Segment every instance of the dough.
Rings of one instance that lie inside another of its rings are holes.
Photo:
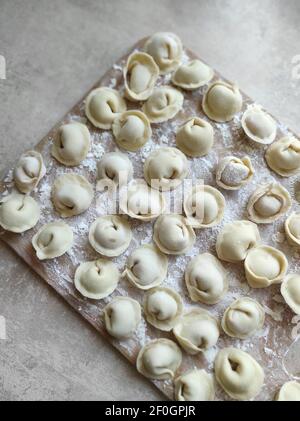
[[[116,296],[109,304],[105,306],[103,310],[104,318],[105,325],[106,329],[110,335],[118,339],[124,339],[132,337],[139,324],[141,320],[141,308],[139,303],[135,300],[129,297],[120,296]]]
[[[186,177],[188,172],[188,162],[184,154],[175,148],[169,147],[162,147],[164,148],[159,148],[152,151],[146,160],[144,166],[144,176],[150,187],[158,190],[167,191],[178,187]]]
[[[138,355],[136,365],[137,363],[137,370],[146,377],[148,378],[160,380],[165,380],[174,378],[176,372],[181,365],[182,355],[180,348],[176,344],[176,343],[168,339],[161,338],[149,342],[149,343],[142,347]]]
[[[277,131],[277,127],[276,123],[271,116],[264,112],[260,106],[254,105],[250,105],[243,115],[241,123],[244,131],[248,138],[253,141],[260,144],[266,145],[271,143],[275,140]]]
[[[151,95],[158,77],[159,75],[159,69],[154,60],[150,55],[142,52],[133,52],[128,58],[126,66],[124,70],[125,93],[126,97],[132,101],[145,101]]]
[[[175,380],[175,399],[178,401],[213,401],[215,396],[215,389],[212,375],[207,373],[204,369],[194,369],[190,371],[183,374]]]
[[[216,183],[222,188],[228,190],[238,190],[246,184],[251,180],[254,174],[254,170],[252,166],[251,161],[249,157],[245,157],[241,159],[233,156],[229,156],[222,159],[219,163],[217,168],[216,179]]]
[[[17,188],[20,192],[25,193],[29,193],[35,189],[41,179],[46,173],[46,169],[43,160],[42,155],[38,152],[33,150],[27,152],[22,155],[17,164],[14,170],[14,181]]]
[[[203,228],[210,228],[220,223],[224,215],[225,207],[225,198],[218,190],[211,186],[207,185],[200,185],[193,187],[192,191],[184,201],[184,210],[188,220],[192,227],[196,229]]]
[[[219,351],[215,360],[215,375],[218,382],[227,394],[234,399],[239,400],[249,400],[257,396],[263,386],[264,378],[264,373],[261,367],[252,356],[242,350],[230,347],[231,348],[225,348]]]
[[[295,137],[291,136],[286,136],[275,142],[269,146],[265,155],[266,160],[269,167],[278,174],[284,177],[294,176],[300,172],[300,140]]]
[[[204,156],[208,154],[212,148],[214,141],[214,132],[213,128],[211,124],[205,120],[201,119],[197,117],[194,117],[186,122],[183,126],[181,126],[177,132],[176,137],[176,144],[179,149],[187,155],[191,157],[200,157]]]
[[[96,127],[103,129],[111,129],[112,124],[118,113],[123,113],[126,109],[126,105],[125,101],[121,96],[118,91],[107,87],[100,87],[92,90],[86,99],[85,106],[85,112],[87,117],[92,124]]]
[[[281,285],[281,293],[284,299],[287,304],[295,314],[300,315],[300,275],[298,274],[288,274],[284,279]]]
[[[122,148],[129,151],[134,152],[143,147],[150,138],[152,134],[150,123],[146,115],[138,110],[129,110],[131,111],[126,111],[118,115],[113,122],[112,127],[113,132],[117,145]]]
[[[167,276],[168,264],[168,258],[162,253],[152,244],[143,244],[133,251],[127,260],[126,266],[124,271],[123,276],[127,278],[130,283],[140,289],[147,290],[161,284]]]
[[[21,233],[26,231],[34,227],[37,223],[40,217],[40,208],[37,202],[30,196],[14,192],[7,196],[3,197],[0,201],[0,226],[4,229],[11,232],[17,233]]]
[[[107,259],[102,259],[102,258],[95,261],[81,263],[75,273],[74,283],[77,290],[84,296],[88,298],[98,300],[106,297],[113,293],[117,286],[120,276],[119,272],[115,264]]]
[[[244,263],[247,281],[252,288],[264,288],[276,283],[280,283],[286,274],[288,266],[288,262],[284,254],[280,251],[272,247],[266,245],[262,245],[252,248],[248,253]]]
[[[89,241],[92,247],[99,253],[104,256],[111,257],[119,256],[128,248],[132,238],[132,231],[129,222],[125,218],[115,215],[105,215],[97,218],[92,224],[89,231]]]
[[[89,208],[94,197],[94,193],[93,186],[89,183],[85,177],[74,173],[68,173],[62,175],[55,180],[52,189],[51,196],[54,207],[61,217],[69,217],[83,213]]]
[[[55,258],[61,256],[65,253],[72,247],[73,243],[73,232],[70,226],[63,222],[59,221],[55,221],[42,226],[34,236],[32,240],[32,244],[36,252],[38,259],[42,260]]]
[[[300,401],[300,383],[296,381],[289,381],[284,384],[281,388],[277,394],[275,398],[276,401]]]
[[[253,193],[248,202],[247,207],[248,216],[250,220],[256,223],[261,224],[271,223],[279,219],[283,215],[287,213],[290,208],[292,204],[291,198],[289,193],[283,186],[275,182],[270,184],[264,185],[260,187]]]
[[[227,122],[233,119],[236,114],[241,111],[242,107],[243,101],[242,97],[238,88],[236,85],[231,85],[222,81],[217,81],[210,85],[207,90],[203,98],[202,107],[205,114],[212,120],[218,122]]]
[[[300,247],[300,213],[293,212],[286,220],[285,223],[285,231],[287,239],[290,245],[298,247]]]
[[[171,119],[182,109],[184,97],[180,91],[176,89],[169,86],[160,86],[155,88],[152,94],[144,104],[142,108],[143,111],[146,115],[151,123],[161,123]]]
[[[113,181],[116,186],[119,186],[120,182],[120,178],[122,178],[122,184],[126,184],[132,179],[133,175],[133,167],[131,162],[125,153],[117,152],[111,152],[103,155],[97,165],[98,173],[98,179],[101,180]]]
[[[205,85],[213,78],[214,74],[214,70],[199,60],[195,59],[185,64],[182,64],[177,68],[172,77],[172,83],[186,90],[193,90]]]
[[[205,310],[196,308],[184,314],[180,320],[176,323],[173,329],[174,334],[179,343],[186,352],[191,355],[194,355],[202,351],[206,351],[216,345],[220,334],[218,320]]]
[[[243,261],[246,258],[247,252],[257,245],[260,241],[260,235],[258,230],[257,225],[249,221],[242,220],[232,222],[225,225],[218,235],[216,243],[216,251],[219,259],[229,262],[234,263]]]
[[[193,228],[189,225],[187,220],[181,215],[171,214],[166,215],[161,215],[155,223],[154,228],[153,240],[161,251],[164,253],[172,255],[179,255],[184,254],[192,248],[195,242],[196,238]]]
[[[158,329],[165,331],[170,331],[174,326],[182,314],[183,310],[183,306],[181,298],[179,294],[175,291],[169,288],[157,287],[150,290],[145,294],[144,305],[144,310],[147,321],[152,325]]]
[[[263,307],[256,301],[250,298],[246,297],[241,297],[233,302],[226,310],[223,316],[222,321],[222,327],[225,332],[228,336],[241,339],[245,339],[251,336],[256,332],[262,328],[264,323],[265,317],[265,313]]]
[[[177,68],[180,63],[182,55],[182,45],[181,41],[178,36],[172,33],[166,32],[158,32],[151,36],[146,42],[144,46],[145,51],[152,56],[160,69],[160,73],[164,74],[172,71]]]
[[[214,256],[208,253],[200,254],[192,259],[188,264],[185,271],[185,281],[190,298],[195,302],[199,302],[210,305],[215,304],[222,300],[228,289],[228,284],[227,273],[219,260]]]

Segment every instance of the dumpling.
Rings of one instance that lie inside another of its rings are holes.
[[[107,87],[100,87],[92,90],[86,99],[85,106],[85,112],[87,117],[92,124],[96,127],[103,129],[110,129],[114,120],[118,114],[126,111],[126,103],[118,91]]]
[[[146,115],[151,123],[161,123],[171,119],[182,109],[183,103],[184,98],[181,92],[178,90],[169,86],[160,86],[155,88],[152,94],[144,104],[142,108],[143,111]]]
[[[285,231],[287,239],[290,245],[298,247],[300,247],[300,213],[293,212],[286,220],[285,223]]]
[[[300,140],[293,136],[286,136],[277,141],[270,145],[266,152],[265,156],[268,166],[274,171],[278,174],[284,177],[287,177],[298,174],[300,171]]]
[[[165,331],[170,331],[174,326],[182,314],[183,310],[183,306],[182,301],[180,296],[177,292],[169,288],[157,287],[150,290],[145,294],[144,305],[144,310],[147,321],[152,325],[158,329]]]
[[[298,274],[288,274],[284,279],[281,285],[281,293],[284,299],[287,304],[292,310],[292,311],[298,315],[300,315],[300,275]]]
[[[220,261],[214,256],[208,253],[204,253],[193,258],[188,264],[185,271],[185,281],[190,298],[195,302],[201,302],[210,305],[218,303],[225,295],[228,289],[228,284],[227,273]]]
[[[245,339],[253,335],[256,331],[260,330],[263,326],[265,318],[265,313],[263,307],[256,301],[250,298],[246,297],[241,297],[233,302],[226,310],[223,316],[222,321],[222,327],[226,334],[232,337],[241,339]]]
[[[247,353],[237,348],[229,347],[231,348],[225,348],[219,351],[215,360],[215,375],[218,382],[224,391],[232,398],[238,400],[249,400],[257,396],[263,386],[264,378],[264,371],[254,358]]]
[[[212,375],[207,373],[204,369],[194,369],[190,371],[185,373],[178,377],[175,381],[175,399],[178,401],[213,401],[215,396],[215,389]]]
[[[213,128],[211,124],[205,120],[201,119],[197,117],[194,117],[186,122],[183,126],[181,126],[177,132],[176,137],[176,144],[179,149],[187,155],[191,157],[200,157],[204,156],[208,154],[212,148],[214,141],[214,132]]]
[[[97,218],[92,224],[89,231],[89,241],[92,247],[99,253],[104,256],[111,257],[119,256],[128,248],[132,238],[132,231],[129,222],[125,218],[115,215],[105,215]]]
[[[11,232],[17,233],[21,233],[26,231],[34,227],[37,223],[40,217],[40,208],[37,202],[31,197],[27,195],[16,193],[14,192],[0,200],[0,226],[4,229]]]
[[[183,315],[181,319],[176,323],[173,329],[173,332],[177,340],[184,350],[190,355],[194,355],[202,351],[206,351],[216,345],[220,334],[219,325],[218,320],[205,310],[201,309],[193,309]]]
[[[275,121],[270,115],[263,111],[261,107],[256,105],[250,105],[243,115],[241,123],[244,131],[248,138],[253,141],[260,144],[266,145],[271,143],[275,140],[277,131],[277,126]]]
[[[141,320],[141,307],[139,303],[135,300],[129,297],[117,296],[103,309],[104,319],[106,329],[110,335],[118,339],[124,339],[132,337],[139,324]]]
[[[163,148],[159,148],[152,151],[146,160],[144,166],[144,176],[149,186],[155,189],[165,191],[173,189],[179,186],[187,175],[188,171],[188,162],[184,154],[175,148],[169,147],[165,147]]]
[[[130,110],[122,113],[117,116],[112,124],[112,128],[115,139],[118,146],[124,149],[129,151],[134,152],[143,147],[150,138],[152,134],[150,123],[146,115],[138,110]]]
[[[278,183],[273,183],[264,185],[260,187],[253,193],[248,202],[247,207],[248,216],[250,220],[256,223],[260,224],[267,223],[271,223],[279,219],[283,215],[288,212],[292,204],[291,198],[289,193],[283,186]]]
[[[296,381],[289,381],[284,384],[276,395],[275,400],[278,401],[300,401],[300,383]]]
[[[219,163],[217,168],[216,179],[216,183],[222,188],[228,190],[238,190],[246,184],[251,180],[254,174],[254,170],[252,166],[251,160],[247,157],[240,159],[233,156],[229,156],[222,159]]]
[[[168,265],[168,260],[166,256],[157,249],[154,245],[148,244],[143,244],[134,250],[128,258],[123,275],[131,284],[140,289],[147,290],[156,286],[157,286],[163,282],[167,275]]]
[[[67,166],[74,166],[79,165],[81,161],[85,159],[88,153],[90,146],[90,134],[88,129],[86,125],[76,122],[65,124],[60,127],[54,139],[51,152],[54,157],[61,163]]]
[[[216,243],[216,251],[219,259],[229,262],[234,263],[243,261],[246,257],[247,253],[260,242],[260,235],[258,230],[257,225],[249,221],[240,220],[229,223],[225,225],[218,235]]]
[[[86,211],[90,206],[94,196],[94,191],[92,186],[85,177],[74,173],[68,173],[62,175],[55,180],[52,189],[51,195],[53,204],[58,213],[63,217],[69,217],[80,214]]]
[[[195,59],[185,64],[182,64],[177,68],[172,77],[172,83],[177,86],[181,87],[182,89],[189,90],[193,90],[205,85],[213,78],[214,74],[213,69],[208,66],[204,63],[199,60]]]
[[[42,260],[55,258],[61,256],[65,253],[72,247],[73,241],[73,232],[70,226],[63,222],[59,221],[55,221],[42,226],[39,230],[34,236],[32,240],[32,244],[36,252],[38,259]]]
[[[137,370],[147,378],[161,380],[173,379],[177,371],[181,364],[182,358],[182,354],[180,349],[175,342],[165,338],[161,338],[149,342],[149,343],[142,347],[137,357]]]
[[[27,152],[22,155],[17,164],[15,168],[13,173],[14,179],[15,184],[18,190],[23,193],[29,193],[35,189],[41,179],[46,173],[46,169],[43,160],[42,155],[38,152],[33,150]]]
[[[120,276],[120,274],[115,264],[107,259],[99,259],[95,261],[81,263],[75,273],[74,283],[77,290],[84,296],[91,299],[101,299],[110,295],[116,289]]]
[[[133,52],[129,57],[127,61],[126,67],[124,69],[125,93],[126,97],[132,101],[145,101],[151,95],[158,77],[159,75],[159,69],[154,60],[149,54],[141,52]]]
[[[97,164],[98,174],[98,180],[108,180],[112,181],[117,186],[119,186],[121,177],[122,179],[122,184],[126,184],[132,179],[133,175],[133,167],[131,162],[125,153],[117,152],[111,152],[103,155],[100,160]]]
[[[188,220],[192,227],[196,229],[203,228],[209,228],[219,224],[223,217],[225,209],[225,198],[218,190],[211,186],[207,185],[200,185],[194,187],[191,192],[184,201],[184,210]]]
[[[172,33],[166,32],[158,32],[151,36],[146,42],[144,46],[145,51],[153,57],[160,70],[160,73],[164,74],[172,71],[177,68],[180,63],[182,55],[182,45],[181,41],[178,36]]]
[[[202,107],[205,114],[212,120],[218,122],[227,122],[233,119],[236,114],[241,111],[243,102],[242,97],[238,88],[236,85],[231,85],[222,81],[217,81],[209,86],[203,98]]]
[[[166,215],[161,215],[155,223],[154,228],[153,240],[161,251],[164,253],[172,255],[179,255],[184,254],[190,250],[193,246],[195,242],[196,238],[195,234],[193,229],[186,219],[181,215],[171,214]]]
[[[252,288],[264,288],[274,284],[280,283],[285,276],[288,268],[288,262],[284,254],[280,251],[272,247],[266,245],[262,245],[252,248],[247,255],[244,264],[247,281]]]

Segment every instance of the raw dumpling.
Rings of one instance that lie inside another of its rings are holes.
[[[287,177],[298,174],[300,171],[300,140],[293,136],[286,136],[275,142],[268,148],[265,156],[268,166],[274,171],[278,174],[284,177]]]
[[[157,249],[154,245],[148,244],[143,244],[133,251],[127,260],[126,267],[124,271],[123,276],[127,278],[130,283],[140,289],[147,290],[161,284],[167,275],[168,265],[168,260],[166,256]]]
[[[27,195],[16,193],[11,193],[9,196],[3,197],[0,201],[0,226],[4,229],[11,232],[17,233],[21,233],[26,231],[34,227],[37,223],[40,217],[40,208],[37,202],[31,197]]]
[[[253,335],[254,333],[262,328],[264,323],[265,315],[264,309],[262,307],[258,302],[250,298],[246,297],[241,297],[232,303],[226,310],[223,316],[222,321],[222,327],[226,334],[232,337],[241,339],[245,339]]]
[[[276,139],[277,128],[276,123],[271,116],[264,112],[260,106],[255,105],[251,105],[244,113],[241,121],[243,129],[248,138],[253,141],[260,144],[266,145],[271,143]]]
[[[129,297],[117,296],[103,309],[104,319],[106,329],[110,335],[118,339],[124,339],[132,337],[139,324],[141,320],[141,308],[139,303],[135,300]]]
[[[154,60],[150,55],[142,52],[134,52],[128,57],[127,64],[124,70],[125,92],[126,97],[132,101],[142,101],[147,100],[150,95],[151,95],[158,77],[159,75],[159,69]]]
[[[240,220],[242,221],[236,221],[226,224],[218,235],[216,243],[216,250],[218,257],[222,260],[233,263],[243,261],[246,257],[249,250],[257,245],[260,241],[260,235],[258,230],[257,225],[249,221]]]
[[[42,156],[39,152],[32,150],[34,151],[29,151],[23,154],[19,160],[14,170],[14,181],[16,186],[20,192],[25,193],[29,193],[35,189],[41,179],[46,173],[46,169],[43,160]]]
[[[285,222],[285,231],[287,239],[290,245],[298,247],[300,247],[300,213],[293,212],[287,219]]]
[[[85,177],[74,173],[69,173],[62,175],[54,181],[51,194],[53,204],[58,213],[63,217],[69,217],[80,214],[86,211],[90,206],[94,196],[94,191],[92,186]]]
[[[260,224],[267,223],[271,223],[279,219],[283,215],[288,212],[292,204],[290,194],[283,186],[275,182],[270,184],[264,185],[260,187],[253,193],[248,202],[247,207],[248,216],[250,220],[256,223]]]
[[[143,111],[146,115],[151,123],[161,123],[171,119],[182,109],[183,103],[184,98],[181,92],[178,90],[169,86],[160,86],[155,88],[152,94],[144,104],[142,108]]]
[[[137,370],[147,378],[161,380],[173,379],[177,371],[181,364],[182,358],[182,354],[180,349],[175,342],[165,338],[161,338],[148,342],[140,351],[137,358]]]
[[[204,120],[197,117],[194,117],[186,122],[177,132],[176,137],[176,144],[179,149],[187,155],[191,157],[201,157],[207,155],[211,149],[213,145],[214,141],[214,131],[212,125],[208,122]]]
[[[91,299],[101,299],[110,295],[116,289],[120,276],[120,274],[115,264],[107,259],[99,259],[95,261],[81,263],[75,273],[74,283],[77,290],[84,296]]]
[[[281,293],[284,299],[287,304],[292,310],[292,311],[298,315],[300,315],[300,275],[298,274],[288,274],[284,279],[281,285]]]
[[[169,147],[165,147],[156,149],[149,155],[144,164],[144,176],[149,186],[155,189],[165,191],[170,190],[179,186],[187,175],[188,171],[188,162],[184,154],[175,148]]]
[[[222,159],[219,163],[217,168],[216,179],[217,184],[224,189],[229,190],[238,190],[246,184],[252,179],[254,172],[251,161],[247,156],[241,159],[233,156],[229,156]]]
[[[166,32],[158,32],[151,36],[146,42],[144,47],[145,51],[153,57],[160,70],[160,73],[164,74],[172,71],[177,68],[180,63],[182,55],[182,45],[181,41],[178,36],[172,33]]]
[[[134,152],[143,147],[150,138],[152,134],[150,123],[146,115],[142,112],[138,110],[131,110],[123,112],[116,117],[112,125],[112,128],[115,139],[118,146],[124,149],[129,151]]]
[[[228,284],[227,273],[219,260],[214,256],[208,253],[204,253],[197,256],[192,259],[187,266],[185,272],[185,282],[191,299],[195,302],[201,302],[205,304],[216,304],[221,300],[228,290]]]
[[[157,287],[150,290],[145,294],[144,305],[144,310],[147,321],[152,325],[158,329],[165,331],[170,331],[174,326],[182,314],[183,308],[182,300],[179,294],[175,291],[169,288]]]
[[[89,241],[92,247],[99,253],[104,256],[111,257],[119,256],[128,248],[132,238],[132,233],[130,225],[126,219],[116,215],[105,215],[97,218],[92,224],[89,231]]]
[[[231,347],[229,348],[225,348],[219,351],[215,360],[215,375],[218,382],[227,394],[234,399],[239,400],[249,400],[255,397],[260,391],[263,385],[264,379],[264,373],[261,367],[252,356],[242,350]]]
[[[113,182],[118,187],[121,179],[121,184],[125,185],[132,179],[133,175],[133,168],[132,164],[127,155],[120,152],[111,152],[103,155],[97,165],[98,173],[98,179],[104,182],[109,180]]]
[[[114,120],[118,113],[123,113],[126,109],[126,105],[125,100],[121,96],[118,91],[107,87],[102,87],[92,90],[86,99],[85,108],[85,112],[87,117],[94,126],[103,129],[110,129]]]
[[[175,380],[175,399],[178,401],[213,401],[215,396],[215,391],[213,379],[212,375],[207,373],[204,369],[194,369],[183,374]]]
[[[166,215],[161,215],[155,223],[154,228],[153,240],[161,251],[164,253],[172,255],[179,255],[184,254],[193,247],[196,237],[193,229],[186,219],[181,215],[171,214]]]
[[[276,401],[300,401],[300,383],[295,381],[289,381],[284,384],[281,388],[277,394],[275,398]]]
[[[79,165],[81,161],[85,159],[88,153],[90,146],[90,134],[88,129],[86,125],[76,122],[71,123],[62,125],[59,129],[57,134],[54,139],[51,152],[54,157],[61,163],[67,166],[74,166]]]
[[[213,78],[214,74],[214,70],[199,60],[195,59],[185,64],[181,64],[176,70],[173,75],[172,80],[173,84],[177,85],[183,89],[189,90],[193,90],[205,85]]]
[[[206,351],[216,345],[220,334],[218,320],[205,310],[201,309],[193,309],[183,315],[181,319],[176,323],[173,329],[173,333],[181,346],[188,354],[194,355],[202,351]]]
[[[202,107],[205,114],[212,120],[219,122],[226,122],[232,120],[235,115],[236,114],[241,111],[243,102],[242,97],[238,88],[236,85],[231,85],[227,83],[221,81],[217,81],[209,86],[203,98]]]
[[[71,248],[73,243],[73,232],[70,226],[63,222],[59,221],[55,221],[42,226],[39,230],[34,236],[32,240],[32,244],[36,252],[38,259],[42,260],[55,258],[61,256]]]
[[[193,188],[191,194],[188,195],[184,202],[184,210],[188,220],[192,227],[196,229],[203,228],[209,228],[219,224],[223,217],[225,209],[225,198],[218,190],[211,186],[207,185],[200,185]]]
[[[246,277],[249,284],[252,288],[264,288],[274,284],[280,283],[286,274],[288,266],[288,262],[284,254],[280,251],[272,247],[266,245],[262,245],[253,248],[249,251],[244,262]]]

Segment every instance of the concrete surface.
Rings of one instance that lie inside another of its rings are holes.
[[[93,0],[89,1],[71,0],[32,0],[26,1],[0,0],[0,54],[7,59],[7,79],[0,82],[0,171],[13,164],[22,152],[37,143],[47,132],[119,56],[123,54],[138,39],[159,30],[175,31],[187,46],[193,49],[231,80],[236,80],[243,89],[293,129],[300,132],[299,104],[300,80],[292,80],[292,57],[300,54],[299,32],[300,4],[299,0],[254,0],[250,1],[230,0],[209,1],[189,0],[121,0]],[[18,258],[0,242],[1,264],[0,293],[0,314],[7,320],[7,340],[0,340],[0,400],[67,400],[84,399],[111,400],[161,399],[161,395],[145,380],[138,375],[133,368],[51,290]]]

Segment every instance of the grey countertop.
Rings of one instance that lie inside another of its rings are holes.
[[[0,80],[0,171],[13,164],[23,151],[35,145],[64,114],[127,49],[139,39],[154,32],[165,30],[176,32],[184,43],[227,77],[237,82],[242,89],[295,131],[300,133],[300,78],[293,77],[293,57],[300,55],[300,2],[296,0],[253,0],[248,2],[237,0],[138,0],[51,0],[0,0],[0,54],[6,58],[6,80]],[[0,242],[1,264],[0,297],[0,316],[5,317],[7,340],[0,339],[0,400],[91,400],[161,400],[161,394],[144,379],[108,344],[61,299],[28,267],[5,246]],[[294,66],[294,76],[298,75]]]

